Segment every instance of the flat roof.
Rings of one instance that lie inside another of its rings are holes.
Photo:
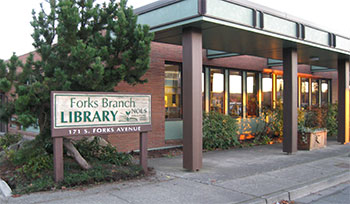
[[[298,49],[298,59],[299,63],[308,64],[332,68],[336,68],[338,59],[350,59],[350,38],[328,31],[317,26],[312,23],[293,16],[252,2],[241,0],[161,0],[134,10],[138,17],[138,23],[143,24],[148,24],[155,35],[155,41],[181,45],[182,43],[182,30],[187,27],[195,27],[202,30],[203,40],[203,48],[222,51],[229,53],[237,53],[258,56],[275,59],[282,59],[282,50],[286,47],[294,47]]]

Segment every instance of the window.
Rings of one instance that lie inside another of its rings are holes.
[[[202,109],[204,113],[205,111],[205,69],[203,69],[201,74],[201,78],[202,82],[201,80],[202,94]]]
[[[240,71],[230,71],[229,74],[229,115],[234,116],[242,116],[242,76]]]
[[[223,70],[221,69],[210,69],[210,111],[221,112],[219,113],[224,113],[224,77]]]
[[[263,99],[262,103],[263,107],[270,109],[271,108],[272,100],[272,78],[270,74],[263,74],[262,77],[262,101]]]
[[[301,81],[301,105],[302,107],[306,107],[309,106],[309,79],[307,78],[302,78]]]
[[[178,119],[182,118],[182,102],[181,77],[181,66],[177,64],[166,64],[165,67],[165,91],[164,95],[165,105],[165,118],[168,119]]]
[[[279,102],[283,103],[283,76],[281,75],[277,75],[276,84],[277,88],[276,86],[276,91],[277,101],[281,101]]]
[[[247,114],[249,116],[258,116],[259,109],[258,96],[258,86],[259,74],[255,72],[247,72]]]
[[[312,82],[311,87],[312,85],[311,100],[312,104],[310,105],[314,106],[319,104],[319,87],[318,80],[313,79]]]
[[[321,85],[321,91],[322,91],[321,95],[322,93],[321,98],[321,104],[323,105],[327,105],[328,103],[328,97],[329,87],[328,80],[322,80]]]

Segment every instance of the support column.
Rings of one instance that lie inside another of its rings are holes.
[[[276,74],[272,73],[272,105],[273,109],[276,109],[277,95],[277,89],[276,84],[277,86],[277,81],[276,81],[277,79]]]
[[[318,84],[318,101],[319,103],[318,104],[320,109],[322,106],[322,80],[320,79],[317,80]]]
[[[308,109],[311,110],[312,108],[312,79],[310,78],[308,79],[309,83],[308,89],[309,93],[308,91],[309,102]]]
[[[263,89],[262,85],[263,87],[262,79],[263,81],[262,77],[262,73],[259,73],[259,78],[258,82],[259,80],[258,93],[258,101],[259,113],[259,117],[263,116],[262,115],[262,95]]]
[[[61,137],[56,137],[54,138],[53,139],[53,147],[54,159],[53,157],[54,165],[54,176],[55,182],[59,182],[63,181],[64,177],[64,173],[63,154],[63,138]]]
[[[327,97],[328,99],[327,100],[328,104],[332,104],[332,85],[331,80],[328,80],[327,84],[328,82],[328,92]]]
[[[204,87],[205,105],[204,109],[206,113],[209,113],[210,111],[210,69],[207,67],[205,67],[204,70],[204,81],[205,79]]]
[[[349,60],[339,60],[338,63],[338,134],[337,141],[344,144],[349,143],[349,135],[350,121],[349,117],[350,113],[349,100],[349,91]]]
[[[224,114],[227,115],[229,114],[229,71],[230,70],[226,69],[224,71]]]
[[[302,84],[301,81],[301,77],[298,77],[298,98],[297,100],[298,102],[297,106],[300,110],[301,106],[301,88]]]
[[[187,28],[183,30],[182,44],[183,46],[183,167],[188,170],[193,171],[198,171],[202,166],[202,107],[201,84],[202,62],[202,35],[200,29],[191,28]]]
[[[297,52],[296,48],[283,48],[283,76],[284,80],[283,101],[283,151],[289,154],[297,152],[297,80]]]
[[[242,71],[242,94],[243,92],[242,99],[242,118],[245,119],[247,118],[247,73],[246,71]]]
[[[145,174],[148,174],[148,156],[148,150],[147,146],[148,140],[148,133],[146,132],[140,132],[140,164],[143,169]]]

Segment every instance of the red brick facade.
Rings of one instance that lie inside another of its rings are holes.
[[[125,83],[120,83],[114,90],[121,93],[146,93],[152,95],[152,122],[153,130],[149,132],[148,147],[151,148],[166,146],[165,137],[165,119],[164,96],[164,77],[165,61],[182,63],[182,47],[174,45],[153,42],[151,46],[151,54],[150,69],[144,76],[148,81],[147,83],[134,86],[131,86]],[[248,56],[238,56],[213,59],[207,59],[205,50],[203,50],[203,65],[206,66],[222,67],[227,68],[235,68],[245,70],[250,70],[261,71],[264,69],[268,68],[267,59],[258,57]],[[117,147],[118,151],[130,151],[139,149],[139,134],[119,134],[117,135],[110,135],[107,137],[110,142]],[[325,78],[332,79],[332,93],[333,102],[337,101],[337,72],[316,73],[320,78]],[[299,72],[310,74],[310,67],[307,65],[299,65]],[[9,132],[18,132],[18,130],[9,127]],[[24,61],[27,55],[19,57]],[[274,69],[281,69],[281,67],[274,67]]]
[[[123,83],[120,84],[114,89],[119,92],[148,93],[152,94],[152,120],[153,130],[149,134],[149,138],[148,147],[151,148],[166,146],[169,142],[165,143],[165,119],[164,96],[164,67],[165,62],[175,62],[182,63],[182,47],[174,45],[153,42],[151,46],[151,59],[150,68],[144,77],[148,79],[148,83],[137,85],[133,87]],[[205,50],[203,50],[203,66],[210,66],[241,69],[246,70],[262,71],[263,69],[267,68],[267,59],[253,56],[240,56],[212,59],[206,58]],[[121,151],[129,151],[139,149],[139,134],[121,134],[119,135],[109,135],[108,140]],[[326,73],[319,73],[318,75],[323,78],[333,79],[333,88],[336,87],[336,73],[330,72]],[[307,65],[299,65],[299,72],[310,74],[310,67]],[[333,99],[337,96],[333,94]]]

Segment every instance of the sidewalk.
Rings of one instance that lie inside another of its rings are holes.
[[[203,154],[203,167],[200,171],[195,173],[184,171],[182,167],[182,157],[150,159],[149,166],[153,166],[158,171],[156,175],[139,180],[120,183],[106,184],[90,188],[73,190],[39,193],[14,198],[0,199],[0,203],[55,203],[64,204],[69,203],[73,204],[98,203],[116,203],[120,204],[135,203],[150,203],[154,204],[167,203],[264,203],[271,203],[281,200],[293,200],[350,180],[350,145],[340,145],[329,140],[327,148],[311,151],[300,151],[294,155],[287,155],[283,153],[281,144],[268,145],[234,150],[208,152]]]

